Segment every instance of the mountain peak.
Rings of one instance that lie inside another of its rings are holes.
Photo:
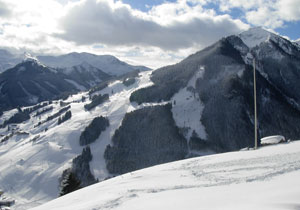
[[[250,48],[252,48],[262,43],[263,42],[268,41],[274,34],[266,30],[261,27],[253,27],[255,28],[251,28],[248,30],[243,32],[238,35],[246,45]]]
[[[23,59],[24,62],[29,61],[39,62],[38,61],[38,59],[34,56],[27,52],[24,52]]]
[[[28,52],[24,52],[23,59],[23,63],[27,62],[31,62],[40,66],[47,67],[39,61],[38,58],[37,58],[29,53]]]

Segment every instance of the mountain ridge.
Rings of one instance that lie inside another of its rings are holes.
[[[262,42],[250,49],[237,34],[222,39],[210,46],[189,56],[180,63],[160,68],[154,71],[144,71],[115,78],[90,90],[71,95],[67,98],[53,101],[43,106],[16,109],[4,112],[5,122],[13,122],[10,119],[28,109],[34,109],[29,114],[31,118],[21,123],[11,123],[0,129],[0,167],[1,173],[0,182],[4,187],[4,191],[10,196],[14,195],[19,202],[17,208],[29,208],[57,197],[60,193],[58,186],[64,171],[72,171],[72,167],[79,169],[79,175],[74,174],[75,178],[82,178],[82,182],[88,177],[80,176],[80,169],[89,168],[90,172],[84,176],[92,176],[101,181],[129,171],[184,158],[238,150],[247,147],[253,147],[254,143],[253,122],[254,118],[253,103],[253,57],[257,65],[257,78],[258,131],[259,137],[280,134],[289,139],[299,139],[300,109],[299,110],[300,88],[299,50],[293,43],[276,35],[271,39]],[[107,118],[109,124],[97,139],[85,139],[88,145],[80,146],[81,131],[93,132],[94,127],[91,122],[99,116]],[[90,151],[87,162],[80,156],[83,150]],[[14,183],[20,174],[24,174],[22,182]],[[28,192],[33,196],[29,198],[25,196]],[[171,132],[176,138],[169,139]],[[13,192],[8,186],[14,185]],[[65,111],[70,112],[67,119]],[[84,161],[72,161],[77,158]],[[203,126],[198,130],[194,127]],[[75,182],[80,185],[80,179]],[[162,136],[159,132],[165,132]]]
[[[150,68],[143,66],[136,66],[130,65],[120,60],[112,55],[98,55],[90,53],[82,52],[83,53],[73,52],[69,53],[55,56],[49,55],[41,55],[33,56],[29,53],[25,52],[24,54],[14,54],[4,49],[0,49],[0,73],[8,69],[13,67],[24,60],[26,56],[33,57],[38,60],[45,65],[54,68],[68,68],[79,65],[83,62],[86,62],[95,67],[103,70],[107,73],[111,75],[119,75],[127,73],[131,71],[139,69],[140,71],[146,70],[150,70]],[[110,69],[109,65],[113,65],[114,67]],[[116,70],[113,68],[117,68]]]
[[[142,71],[145,70],[150,70],[149,68],[141,66],[133,66],[121,61],[115,57],[110,55],[97,55],[89,53],[80,53],[75,52],[67,54],[58,56],[38,56],[37,58],[47,65],[56,68],[66,68],[77,65],[81,64],[82,62],[86,62],[95,67],[100,69],[106,73],[119,76],[119,75],[127,73],[131,71],[136,70],[138,69]]]

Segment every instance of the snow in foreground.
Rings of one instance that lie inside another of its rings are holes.
[[[174,210],[181,209],[252,209],[270,209],[274,210],[279,209],[300,209],[300,141],[287,144],[283,144],[265,147],[254,151],[244,151],[227,153],[196,158],[165,164],[126,174],[91,186],[59,198],[36,208],[33,210],[47,210],[51,209],[62,210],[70,209],[75,210],[120,209],[128,209],[132,210],[137,209],[149,210],[158,209],[170,209]]]

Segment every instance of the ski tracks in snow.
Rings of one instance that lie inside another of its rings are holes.
[[[245,154],[243,158],[237,158],[233,155],[228,158],[227,154],[219,156],[207,156],[199,159],[199,158],[185,160],[167,165],[163,164],[158,166],[156,172],[162,176],[169,177],[169,179],[173,179],[176,177],[178,185],[174,185],[174,182],[158,182],[156,179],[157,174],[152,172],[152,174],[148,173],[147,169],[143,171],[142,176],[140,172],[134,172],[119,176],[119,180],[125,178],[128,182],[119,182],[121,188],[126,189],[127,190],[120,190],[117,198],[110,200],[108,200],[94,209],[114,209],[122,206],[122,204],[141,196],[171,191],[201,188],[225,186],[240,184],[245,184],[253,182],[262,182],[269,181],[278,176],[300,170],[300,151],[288,153],[288,147],[286,152],[272,153],[261,156],[262,155],[255,156],[257,151],[242,151],[235,153],[239,156],[241,152]],[[148,182],[144,185],[138,183],[143,183],[143,181],[148,179],[152,182]],[[276,149],[276,146],[270,146],[269,151],[273,148]],[[133,182],[137,183],[133,186],[128,184]],[[289,148],[293,145],[287,145]],[[223,161],[219,159],[224,157]]]

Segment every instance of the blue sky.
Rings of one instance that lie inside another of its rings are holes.
[[[259,26],[287,37],[291,40],[300,39],[300,0],[150,0],[36,0],[0,0],[0,47],[18,53],[29,52],[33,54],[50,54],[55,55],[73,52],[88,52],[98,54],[110,54],[132,64],[143,64],[154,68],[175,63],[189,55],[206,47],[226,36],[240,33],[252,27]]]
[[[285,21],[283,26],[273,29],[273,30],[281,35],[286,36],[293,40],[299,39],[300,37],[300,22],[299,20],[297,21]],[[176,2],[176,0],[145,0],[123,0],[124,3],[129,4],[132,8],[146,12],[150,10],[153,6],[156,6],[162,4],[166,2]],[[229,11],[220,11],[220,10],[217,5],[218,3],[217,1],[213,1],[204,6],[206,8],[215,10],[217,14],[229,14],[232,18],[237,19],[244,20],[242,21],[247,22],[245,18],[245,12],[240,8],[233,8]],[[300,0],[299,2],[299,11],[300,9]],[[248,24],[252,25],[251,23]]]
[[[300,37],[300,21],[295,21],[291,22],[287,22],[284,27],[278,28],[274,30],[280,34],[280,35],[287,36],[293,40],[299,39]],[[300,5],[299,6],[300,8]]]
[[[152,6],[156,6],[161,4],[165,2],[176,2],[176,0],[171,0],[167,1],[163,0],[123,0],[123,2],[130,5],[135,9],[136,9],[146,12],[144,11],[148,11]]]

